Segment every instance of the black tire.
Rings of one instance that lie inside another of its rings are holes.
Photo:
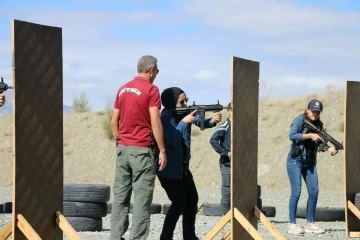
[[[257,200],[257,207],[258,209],[262,209],[262,200],[263,199],[259,198]]]
[[[0,204],[0,214],[3,213],[4,213],[4,208],[3,204]]]
[[[345,221],[345,208],[336,208],[322,207],[318,207],[316,208],[315,217],[315,221],[331,222],[340,221]],[[297,210],[296,217],[298,218],[302,218],[306,219],[306,207],[298,207]]]
[[[162,212],[165,216],[166,215],[171,205],[172,204],[163,204],[162,208]]]
[[[276,215],[276,208],[273,206],[263,206],[261,209],[261,210],[266,217],[275,217]]]
[[[3,213],[12,213],[12,202],[5,202],[3,205]]]
[[[163,204],[162,209],[163,216],[164,215],[166,215],[171,205],[172,204]],[[181,214],[182,216],[182,213]]]
[[[65,201],[64,203],[63,201],[63,215],[66,217],[88,217],[92,218],[105,217],[107,214],[107,203],[98,203],[78,202],[69,202]]]
[[[78,202],[108,202],[110,199],[110,186],[101,184],[64,184],[63,193],[63,201]]]
[[[359,210],[360,208],[360,193],[357,193],[355,196],[354,200],[354,204]]]
[[[111,213],[112,207],[112,202],[108,202],[107,205],[107,212],[108,214]]]
[[[165,216],[166,215],[171,205],[172,204],[163,204],[162,208],[162,212]],[[199,210],[200,212],[200,209]],[[182,213],[181,214],[182,216]]]
[[[257,185],[257,197],[260,198],[262,193],[261,190],[261,186],[259,185]]]
[[[202,209],[202,213],[206,216],[224,216],[223,211],[220,204],[204,204]],[[257,206],[260,210],[262,207],[262,200],[261,198],[257,198]]]
[[[150,209],[151,214],[157,214],[161,213],[162,209],[162,205],[157,203],[152,203],[151,206],[151,211]],[[107,203],[107,213],[110,214],[111,214],[112,206],[112,202],[108,202],[110,203]],[[130,203],[130,208],[129,212],[132,214],[133,203]]]
[[[66,218],[75,231],[79,232],[92,231],[102,231],[102,218],[96,218],[78,217],[68,217]]]
[[[204,204],[202,208],[202,213],[206,216],[224,216],[223,211],[220,204]]]
[[[157,214],[161,213],[162,209],[162,205],[158,203],[152,203],[151,206],[150,213],[153,214]],[[132,215],[133,211],[132,211],[133,209],[133,203],[131,203],[130,206],[130,212]]]

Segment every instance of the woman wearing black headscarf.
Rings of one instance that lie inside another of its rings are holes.
[[[165,145],[167,160],[167,166],[161,171],[157,171],[157,175],[160,182],[167,194],[171,202],[171,205],[166,215],[161,235],[159,240],[169,240],[173,239],[173,233],[181,213],[183,214],[183,240],[195,240],[200,239],[196,236],[195,229],[195,222],[197,210],[198,198],[198,194],[189,166],[189,161],[191,157],[190,151],[191,137],[191,127],[193,123],[200,128],[200,118],[194,110],[191,114],[177,115],[175,111],[175,107],[185,107],[188,100],[184,91],[176,87],[172,87],[164,90],[161,95],[161,100],[164,107],[161,113],[161,119],[164,131]],[[206,118],[204,121],[204,128],[211,128],[221,121],[221,113],[214,113],[213,118]]]

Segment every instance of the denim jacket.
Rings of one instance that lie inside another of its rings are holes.
[[[305,116],[303,114],[299,114],[292,122],[289,134],[289,138],[291,142],[291,146],[290,151],[288,155],[289,158],[296,160],[308,161],[312,161],[316,162],[317,153],[317,149],[320,143],[316,143],[311,140],[312,139],[307,140],[303,140],[301,139],[303,135],[303,134],[307,133],[308,129],[304,124],[304,120]],[[292,151],[298,151],[296,152],[298,153],[293,156],[291,154]]]
[[[181,179],[184,171],[184,167],[188,167],[191,156],[191,125],[181,121],[177,124],[175,123],[175,119],[167,108],[164,108],[161,113],[160,118],[163,126],[164,134],[165,148],[167,159],[167,164],[165,168],[160,172],[157,166],[157,176],[159,177],[166,178]],[[204,127],[205,129],[213,127],[217,125],[211,123],[211,118],[205,118],[204,123]],[[194,125],[200,127],[200,115],[195,115]],[[158,150],[156,147],[156,154],[155,156],[158,161]]]

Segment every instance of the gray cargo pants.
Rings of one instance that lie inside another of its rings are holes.
[[[115,179],[113,189],[114,198],[111,213],[111,240],[120,240],[129,227],[129,210],[132,191],[134,192],[134,196],[132,214],[132,224],[129,239],[132,240],[144,240],[148,238],[150,227],[150,212],[155,182],[156,170],[156,165],[154,157],[154,150],[150,148],[131,146],[126,146],[118,144],[116,151],[117,155],[116,162],[116,166]]]
[[[229,164],[228,163],[226,164],[220,164],[220,169],[222,177],[221,194],[221,207],[224,215],[230,210],[231,204],[231,197],[230,199],[231,193],[231,188],[230,190],[231,183],[230,185],[231,177],[231,168]]]

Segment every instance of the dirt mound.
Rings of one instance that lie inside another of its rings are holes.
[[[321,118],[330,134],[341,142],[343,141],[344,119],[344,91],[331,91],[323,95],[311,95],[282,100],[261,100],[259,108],[259,152],[258,167],[259,173],[258,182],[264,187],[283,189],[289,189],[285,162],[289,147],[288,133],[291,122],[295,116],[302,112],[310,99],[317,98],[324,102],[325,107]],[[112,186],[115,168],[115,145],[107,136],[103,128],[103,119],[107,116],[100,112],[89,112],[78,114],[64,114],[64,181],[79,183],[104,183]],[[218,163],[218,156],[210,146],[209,139],[216,128],[201,131],[194,126],[193,131],[191,168],[198,187],[220,187],[220,175]],[[319,180],[321,189],[343,189],[343,167],[343,152],[332,158],[329,154],[319,154],[318,163]],[[0,185],[10,185],[12,181],[12,134],[13,128],[11,115],[2,115],[0,119],[1,136],[0,155]],[[224,121],[227,116],[224,110]]]

